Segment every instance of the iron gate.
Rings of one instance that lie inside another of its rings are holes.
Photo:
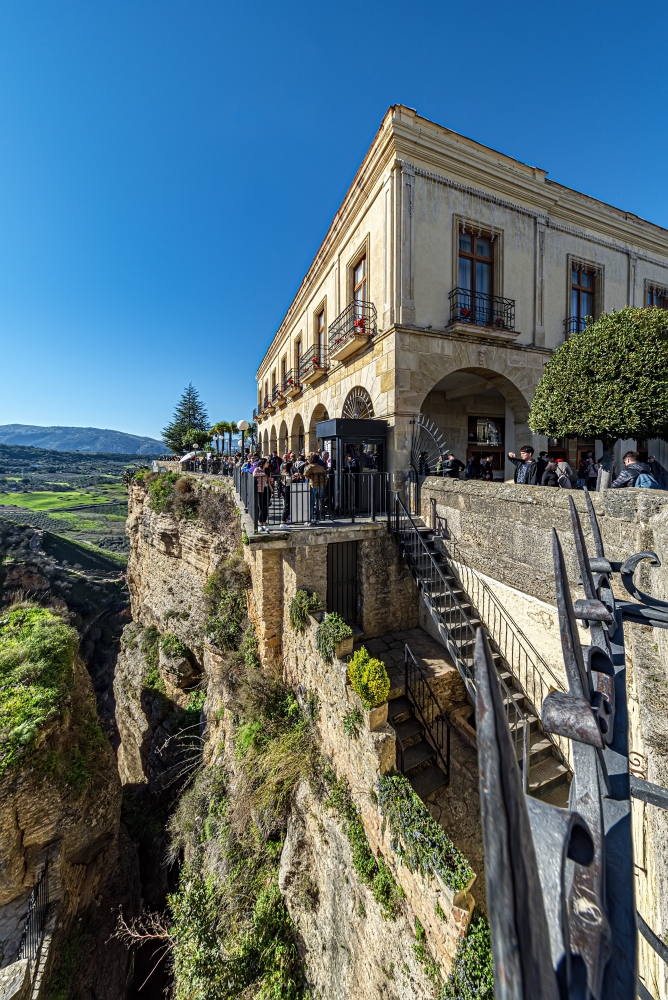
[[[357,541],[329,543],[327,549],[327,603],[329,612],[336,612],[348,623],[356,623],[357,619]]]

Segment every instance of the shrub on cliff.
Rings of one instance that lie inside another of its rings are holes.
[[[289,617],[291,628],[297,632],[301,633],[305,630],[309,614],[321,609],[322,605],[316,593],[311,594],[306,590],[300,589],[295,594],[290,603],[289,610]]]
[[[448,979],[439,996],[440,1000],[492,1000],[494,993],[494,983],[490,928],[487,921],[480,911],[476,909],[469,924],[466,936],[459,941],[457,950]]]
[[[353,633],[351,627],[335,612],[327,614],[316,630],[316,644],[318,651],[325,662],[329,663],[334,659],[336,645],[340,642],[351,637]]]
[[[69,694],[73,672],[73,658],[78,645],[77,633],[59,617],[46,609],[32,606],[19,606],[9,610],[0,619],[0,758],[0,776],[15,762],[20,754],[36,743],[41,730],[62,711]]]
[[[225,651],[237,651],[242,643],[247,617],[247,608],[246,589],[249,583],[248,569],[242,557],[234,555],[222,563],[205,585],[204,592],[208,600],[209,610],[205,633],[209,641],[218,648]]]
[[[660,308],[627,308],[603,315],[583,331],[568,338],[549,360],[533,397],[529,419],[530,426],[534,433],[556,438],[570,436],[601,440],[604,446],[603,467],[609,471],[612,463],[612,449],[618,439],[660,438],[668,440],[668,312]]]
[[[347,672],[351,687],[360,698],[366,710],[381,704],[386,701],[390,690],[390,680],[384,663],[380,660],[369,655],[367,648],[363,646],[354,653],[348,664]]]

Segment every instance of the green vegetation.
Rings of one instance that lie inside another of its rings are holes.
[[[163,431],[163,439],[166,445],[173,451],[178,454],[183,450],[188,450],[195,446],[202,446],[209,439],[209,420],[205,407],[191,382],[184,391],[175,409],[172,420]]]
[[[164,695],[166,691],[165,683],[159,672],[159,662],[160,634],[157,628],[153,626],[149,626],[143,631],[140,649],[147,667],[147,671],[144,678],[144,683],[147,690],[157,692]]]
[[[375,900],[381,907],[384,919],[395,919],[399,911],[401,901],[404,897],[403,890],[396,883],[382,855],[376,858],[372,851],[358,810],[352,799],[349,788],[345,779],[337,777],[332,768],[326,767],[323,776],[328,792],[325,805],[334,811],[342,824],[352,850],[352,863],[360,881],[369,887]]]
[[[165,633],[160,640],[160,647],[168,656],[181,658],[190,656],[190,651],[188,646],[184,643],[173,633]]]
[[[534,433],[553,437],[576,436],[603,441],[605,452],[603,458],[604,469],[611,469],[613,444],[619,439],[657,438],[668,440],[668,312],[660,308],[627,308],[600,317],[582,332],[568,338],[547,363],[532,400],[529,423]]]
[[[426,946],[426,933],[424,928],[417,916],[415,919],[415,930],[416,942],[413,947],[416,958],[421,964],[426,974],[431,981],[434,987],[437,988],[441,985],[442,981],[439,965],[432,958],[429,953]]]
[[[325,662],[331,662],[334,657],[336,644],[352,636],[353,632],[350,626],[336,613],[327,614],[316,630],[316,643],[318,651]]]
[[[390,682],[385,665],[381,660],[371,657],[363,645],[351,658],[348,665],[348,678],[353,689],[358,694],[366,710],[381,704],[386,701],[390,690]]]
[[[308,616],[314,612],[320,610],[322,606],[320,601],[316,593],[310,594],[305,589],[299,589],[291,600],[289,608],[289,618],[292,629],[299,633],[303,633],[308,622]]]
[[[349,739],[357,738],[361,727],[363,723],[363,717],[360,709],[356,707],[348,710],[344,715],[343,720],[343,727],[345,732]]]
[[[454,845],[443,829],[433,818],[424,804],[415,793],[406,778],[402,774],[381,775],[378,781],[378,799],[380,811],[390,828],[392,847],[396,854],[411,871],[418,871],[424,875],[435,873],[453,890],[458,891],[465,889],[473,877],[473,872],[466,858]]]
[[[35,744],[42,729],[63,710],[70,691],[73,672],[73,658],[78,645],[77,635],[63,620],[46,609],[28,606],[20,606],[9,610],[0,620],[0,687],[2,694],[0,701],[0,776],[15,763],[20,755]]]
[[[439,1000],[492,1000],[494,993],[493,963],[491,945],[491,938],[489,924],[483,915],[476,909],[469,924],[466,936],[460,940],[455,958],[447,981],[439,996]]]
[[[224,562],[208,580],[204,590],[209,606],[209,613],[206,623],[206,634],[210,642],[222,651],[233,651],[239,649],[243,637],[247,613],[246,589],[249,583],[248,570],[241,555],[235,554]]]
[[[38,511],[43,510],[52,510],[84,505],[88,506],[104,504],[108,502],[105,497],[93,495],[81,492],[45,492],[21,493],[0,493],[0,504],[18,506]]]

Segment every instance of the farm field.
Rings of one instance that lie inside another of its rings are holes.
[[[125,467],[145,464],[143,456],[131,461],[131,456],[83,456],[52,452],[47,457],[43,451],[38,455],[41,465],[39,469],[25,460],[28,449],[15,449],[16,457],[10,453],[15,450],[3,445],[0,453],[0,517],[48,531],[77,543],[94,547],[122,559],[128,551],[128,541],[125,534],[125,523],[127,516],[127,493],[121,479]]]

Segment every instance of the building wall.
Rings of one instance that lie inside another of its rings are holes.
[[[369,391],[375,416],[388,419],[389,471],[407,469],[413,417],[425,410],[426,397],[449,373],[463,369],[491,379],[508,404],[506,443],[530,438],[526,418],[533,393],[551,352],[564,341],[564,321],[570,314],[570,268],[579,263],[596,273],[595,314],[630,305],[645,305],[647,283],[668,286],[668,233],[650,223],[549,181],[544,170],[523,164],[417,116],[413,110],[398,106],[390,109],[257,373],[260,397],[285,353],[292,368],[295,340],[301,336],[304,352],[314,343],[315,313],[325,301],[328,328],[351,300],[350,267],[359,251],[367,247],[369,297],[378,311],[378,333],[373,342],[347,362],[332,365],[326,378],[260,420],[261,438],[297,448],[297,429],[303,420],[306,449],[316,447],[315,423],[324,416],[340,417],[347,393],[358,385]],[[495,294],[515,301],[515,332],[450,324],[449,294],[457,284],[458,234],[462,230],[493,234]],[[463,404],[428,414],[443,420],[441,428],[450,447],[459,446]],[[546,447],[546,439],[534,438],[534,448]]]

